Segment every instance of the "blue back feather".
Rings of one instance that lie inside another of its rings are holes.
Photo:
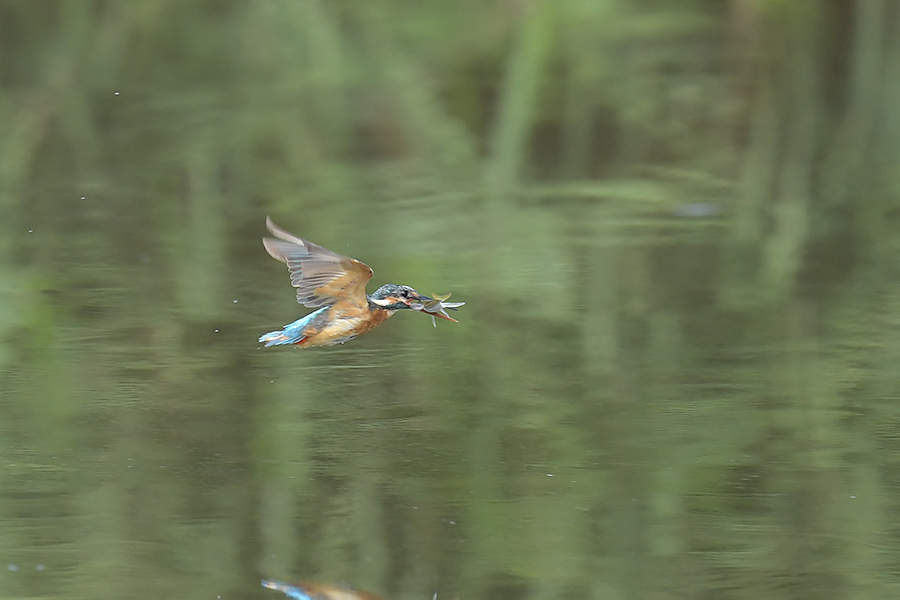
[[[320,315],[324,315],[331,307],[323,307],[289,324],[284,326],[283,330],[270,332],[260,337],[258,342],[265,342],[266,347],[277,345],[294,344],[301,340],[305,335],[304,330]]]
[[[298,600],[311,600],[311,597],[298,587],[280,582],[274,581],[262,580],[262,586],[274,590],[281,591],[291,598],[294,598]]]

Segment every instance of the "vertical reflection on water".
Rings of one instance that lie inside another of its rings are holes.
[[[874,567],[894,555],[885,520],[892,507],[885,477],[893,466],[893,376],[890,343],[877,342],[880,327],[858,295],[848,294],[830,332],[822,333],[822,310],[801,299],[779,310],[740,316],[716,309],[706,247],[663,240],[611,246],[617,223],[576,214],[568,229],[585,234],[558,237],[559,252],[528,239],[535,225],[523,217],[489,247],[499,262],[485,267],[481,252],[459,257],[469,272],[450,288],[467,303],[459,324],[432,325],[421,313],[403,312],[375,331],[346,345],[314,351],[260,349],[254,339],[270,320],[236,304],[234,322],[194,323],[157,314],[150,322],[123,316],[67,328],[51,343],[30,341],[3,382],[1,438],[5,444],[0,498],[4,588],[15,594],[57,596],[103,588],[124,596],[135,585],[165,597],[254,588],[261,576],[346,582],[387,595],[422,589],[480,597],[552,596],[558,589],[580,594],[644,595],[663,588],[689,594],[736,585],[778,597],[781,581],[814,594],[843,576],[870,586]],[[113,307],[122,290],[92,294],[99,306]],[[603,236],[580,228],[580,223],[603,221]],[[517,256],[519,271],[502,272]]]

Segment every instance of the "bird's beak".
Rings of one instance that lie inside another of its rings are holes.
[[[464,305],[464,302],[444,302],[450,297],[449,293],[445,295],[439,295],[435,294],[433,298],[416,292],[416,301],[407,304],[411,309],[424,312],[432,317],[434,323],[434,318],[436,317],[453,322],[459,322],[447,314],[445,309],[456,310],[460,306]]]
[[[414,303],[419,303],[425,305],[433,301],[433,298],[423,294],[416,292],[415,298],[410,298],[406,303],[410,305]]]
[[[430,315],[430,316],[439,318],[453,322],[458,322],[457,320],[442,312],[427,312],[426,314]]]
[[[416,298],[408,300],[407,304],[411,309],[418,310],[423,310],[429,315],[454,322],[459,322],[443,312],[431,312],[429,309],[436,307],[440,310],[443,300],[447,297],[441,297],[433,298],[423,294],[416,292]]]

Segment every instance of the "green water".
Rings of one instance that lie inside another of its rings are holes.
[[[280,598],[259,579],[309,579],[358,587],[391,599],[550,600],[894,598],[900,591],[900,240],[897,219],[897,103],[885,101],[877,111],[850,92],[847,107],[824,106],[836,88],[867,89],[866,46],[833,48],[861,61],[826,82],[774,75],[759,104],[748,100],[719,61],[735,43],[728,3],[589,3],[253,2],[0,2],[0,599]],[[308,312],[296,303],[286,269],[260,245],[267,213],[290,231],[373,267],[371,288],[393,282],[465,302],[455,324],[407,311],[348,344],[319,349],[262,348],[256,338]],[[747,23],[790,47],[780,68],[825,78],[816,40],[785,11]],[[838,35],[840,15],[813,11],[818,35]],[[859,28],[883,20],[877,1],[856,16]],[[798,118],[779,100],[811,98]]]

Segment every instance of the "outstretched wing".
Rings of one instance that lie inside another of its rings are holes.
[[[291,277],[291,284],[297,288],[297,302],[311,308],[333,305],[339,301],[348,301],[362,308],[368,305],[365,288],[373,273],[372,269],[360,261],[334,253],[320,246],[291,234],[275,225],[271,218],[267,217],[266,226],[276,238],[263,238],[263,245],[272,257],[287,264]]]

